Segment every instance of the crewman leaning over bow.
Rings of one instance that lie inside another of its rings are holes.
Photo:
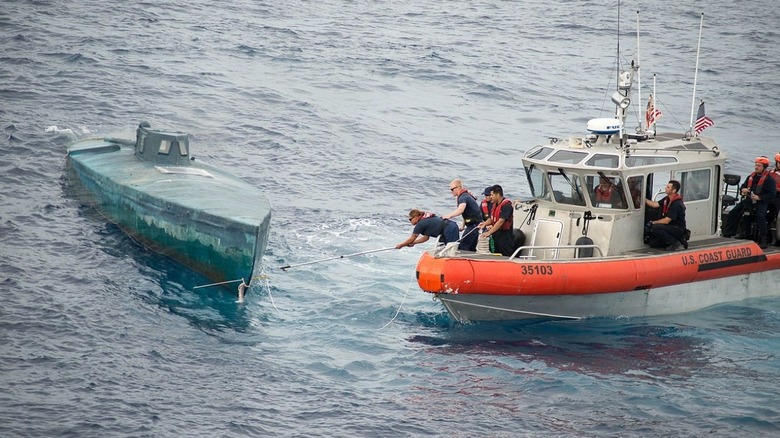
[[[400,249],[404,247],[410,247],[428,241],[430,237],[438,237],[438,243],[445,245],[448,243],[459,241],[459,229],[456,222],[441,218],[432,213],[423,211],[416,209],[412,209],[409,214],[408,219],[410,223],[414,226],[411,236],[404,241],[396,245],[396,249]]]
[[[744,197],[728,214],[723,230],[723,237],[732,237],[736,235],[739,224],[746,210],[752,209],[756,230],[756,238],[761,248],[767,248],[767,216],[768,206],[774,202],[776,191],[776,182],[768,171],[769,159],[764,156],[756,157],[754,172],[750,174],[741,187],[740,193]],[[736,238],[752,238],[753,236],[745,235],[750,224],[744,224],[742,234]]]

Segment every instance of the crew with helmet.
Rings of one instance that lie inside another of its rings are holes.
[[[770,175],[776,180],[776,192],[774,202],[774,204],[769,206],[768,215],[768,223],[772,224],[774,220],[775,231],[779,221],[778,218],[778,212],[780,212],[780,153],[778,153],[774,156],[775,166],[770,171]],[[780,246],[780,238],[777,238],[775,242],[776,245]],[[774,234],[777,234],[776,230]]]
[[[763,155],[755,159],[755,171],[751,173],[742,185],[740,192],[743,198],[729,213],[723,228],[723,237],[735,237],[741,219],[746,211],[753,211],[756,229],[756,238],[761,248],[766,248],[768,243],[767,228],[767,213],[769,205],[774,203],[777,186],[776,182],[768,170],[769,166],[769,159]],[[752,236],[746,235],[749,225],[743,227],[742,235],[737,238],[751,238]]]

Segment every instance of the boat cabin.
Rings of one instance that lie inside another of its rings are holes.
[[[644,225],[647,220],[656,219],[659,212],[645,205],[644,198],[658,201],[665,196],[665,185],[672,179],[679,181],[686,209],[686,221],[692,240],[715,237],[719,228],[721,183],[726,158],[711,139],[672,134],[620,136],[621,121],[616,119],[593,119],[588,124],[589,134],[581,138],[573,137],[566,140],[551,139],[549,144],[533,147],[523,156],[523,166],[534,199],[515,203],[514,223],[525,235],[524,248],[518,255],[523,257],[564,259],[588,256],[609,256],[646,248],[643,238]]]
[[[137,134],[135,146],[135,155],[142,160],[157,163],[161,165],[178,166],[186,166],[190,165],[189,143],[189,137],[187,133],[165,132],[153,130],[148,122],[141,122],[137,129]]]

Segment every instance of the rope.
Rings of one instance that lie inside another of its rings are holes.
[[[193,289],[196,289],[208,287],[225,284],[243,282],[245,281],[242,277],[241,279],[226,281],[197,286],[193,287]]]
[[[470,230],[470,231],[466,233],[459,239],[455,242],[460,242],[467,236],[479,228],[476,225],[475,227]]]
[[[396,318],[400,312],[403,305],[404,304],[409,292],[411,288],[412,283],[416,277],[417,276],[412,274],[412,278],[411,278],[408,286],[401,303],[393,317],[384,325],[378,329],[376,330],[378,331],[382,330],[392,323]],[[414,274],[414,270],[413,273]]]
[[[242,277],[241,279],[226,281],[221,282],[195,286],[192,288],[195,289],[204,288],[214,286],[225,284],[244,282],[245,281]],[[256,276],[252,277],[251,276],[251,280],[258,279],[268,278],[268,276],[264,274]]]
[[[368,254],[378,252],[391,250],[396,249],[395,246],[383,248],[341,255],[326,258],[307,262],[279,267],[283,271],[295,267],[303,266],[327,261],[345,258]]]
[[[449,300],[439,297],[440,301],[445,301],[456,302],[463,305],[501,311],[531,315],[535,316],[546,317],[575,320],[580,320],[584,317],[565,315],[544,313],[512,309],[499,307],[466,302],[462,301]]]
[[[280,311],[279,310],[275,304],[275,303],[272,296],[270,284],[269,280],[269,276],[264,274],[260,274],[262,275],[253,278],[262,278],[265,280],[265,284],[267,291],[268,289],[268,294],[270,301],[272,305],[276,311]],[[265,272],[265,266],[263,266],[262,271]]]

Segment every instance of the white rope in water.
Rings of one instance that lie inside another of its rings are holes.
[[[411,288],[412,282],[416,279],[416,275],[414,270],[408,286],[401,303],[393,317],[384,325],[378,329],[376,330],[378,331],[382,330],[392,323],[396,318],[398,316]]]
[[[192,289],[197,289],[232,283],[242,283],[237,287],[238,297],[237,303],[243,303],[248,287],[244,279],[236,279],[238,280],[233,280],[196,286]],[[268,291],[269,298],[275,310],[279,311],[278,307],[276,306],[272,296],[271,288],[269,280],[269,276],[265,273],[265,266],[263,266],[261,274],[250,278],[253,280],[257,280],[261,279],[265,280],[265,286]]]
[[[276,311],[280,311],[279,310],[275,304],[275,303],[272,296],[270,283],[269,280],[269,276],[264,274],[265,270],[265,266],[263,266],[262,271],[261,278],[264,276],[266,289],[268,290],[268,295],[271,303]]]
[[[196,286],[192,289],[196,289],[208,287],[219,285],[227,284],[231,283],[244,282],[244,281],[243,277],[242,279],[233,280],[220,282]]]

